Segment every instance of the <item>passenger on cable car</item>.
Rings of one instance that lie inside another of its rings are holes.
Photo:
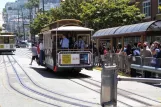
[[[72,37],[70,33],[68,33],[69,44],[69,48],[72,49],[74,46],[74,42]]]
[[[40,46],[39,48],[40,40],[39,43],[37,45],[37,51],[39,60],[38,64],[40,65]]]
[[[63,35],[61,41],[60,39],[60,43],[61,49],[69,49],[69,40],[65,37],[67,36]]]
[[[44,48],[43,41],[41,40],[39,45],[40,51],[40,60],[39,58],[40,62],[40,65],[43,65],[43,60],[45,59],[44,56],[45,58],[44,53]]]
[[[81,38],[83,37],[79,37],[78,39],[79,40],[75,42],[74,47],[75,47],[82,50],[85,48],[85,43],[83,39]]]

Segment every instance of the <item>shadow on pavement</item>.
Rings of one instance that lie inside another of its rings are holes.
[[[8,52],[4,53],[0,53],[0,55],[14,55],[16,54],[11,52]]]
[[[60,72],[55,73],[54,71],[46,69],[47,68],[40,68],[30,67],[33,69],[38,73],[44,77],[48,78],[61,79],[75,79],[86,78],[90,78],[90,76],[79,73],[73,73],[68,71]]]
[[[144,83],[155,87],[161,88],[161,82],[160,84],[148,83]]]

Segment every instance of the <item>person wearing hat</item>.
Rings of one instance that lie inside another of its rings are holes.
[[[148,42],[144,42],[143,45],[143,49],[141,51],[141,55],[143,58],[148,57],[152,57],[151,51],[148,46]]]

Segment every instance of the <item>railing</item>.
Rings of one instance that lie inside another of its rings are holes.
[[[101,82],[101,87],[100,100],[102,107],[106,107],[110,106],[117,107],[117,87],[118,81],[133,81],[151,83],[161,83],[161,79],[147,78],[125,78],[119,77],[118,79],[118,70],[125,70],[131,68],[137,69],[140,70],[147,70],[154,73],[161,73],[161,68],[159,68],[161,63],[161,59],[150,58],[136,57],[128,56],[117,54],[108,54],[103,57],[102,58],[101,56],[103,64],[102,62]],[[153,63],[156,62],[158,63]]]
[[[157,73],[161,74],[161,58],[146,57],[134,56],[127,56],[120,54],[111,54],[113,53],[105,55],[104,56],[103,58],[105,59],[102,59],[104,65],[105,64],[107,66],[114,66],[116,65],[119,70],[124,71],[128,71],[129,69],[129,72],[131,68],[142,71],[147,71],[155,73]]]

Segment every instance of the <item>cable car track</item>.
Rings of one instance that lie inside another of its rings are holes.
[[[134,93],[120,88],[117,89],[120,90],[133,94],[134,94],[140,97],[142,97],[155,102],[161,103],[161,102],[147,97]],[[94,81],[100,84],[101,84],[101,82],[90,78],[90,80]]]
[[[34,83],[34,79],[33,81],[30,77],[22,67],[15,59],[13,56],[11,57],[15,60],[13,61],[16,62],[26,75],[31,81],[33,84],[39,88],[41,88],[41,89],[49,92],[53,94],[54,94],[65,97],[69,99],[77,100],[83,102],[83,103],[87,103],[97,105],[99,104],[95,103],[83,100],[76,98],[65,95],[61,94],[62,93],[55,92],[46,88],[39,85],[35,82]]]
[[[9,57],[7,56],[10,62],[13,69],[16,74],[19,81],[24,88],[36,94],[40,95],[44,97],[46,97],[50,99],[65,103],[77,106],[86,107],[90,107],[87,105],[80,104],[73,102],[69,101],[61,99],[48,95],[44,94],[41,92],[39,92],[25,85],[25,82],[24,84],[22,79],[21,81],[21,78],[18,73],[16,69],[12,63]],[[82,102],[86,103],[90,103],[91,104],[91,102],[83,101]],[[55,94],[57,93],[55,92],[49,92]],[[59,105],[49,104],[52,105],[57,106]],[[71,97],[70,100],[73,99],[75,99]],[[82,100],[76,99],[74,100],[78,100],[80,101]],[[93,105],[97,105],[93,103],[92,103]],[[64,97],[66,97],[65,94]],[[63,95],[58,95],[61,96]],[[69,100],[69,96],[68,99]],[[45,103],[47,103],[46,101]]]
[[[43,102],[47,104],[59,107],[61,106],[51,104],[42,100],[37,99],[26,94],[18,90],[13,86],[12,85],[12,84],[9,79],[10,79],[9,73],[8,73],[6,61],[4,59],[4,55],[3,58],[5,69],[7,75],[9,86],[16,91],[21,94],[27,97],[34,99],[38,101]],[[22,84],[21,83],[21,85],[22,85]]]
[[[138,102],[147,106],[153,106],[149,103],[144,101],[141,101],[135,98],[129,97],[131,96],[124,95],[124,92],[127,93],[133,94],[136,95],[136,94],[122,89],[117,88],[120,89],[118,90],[124,91],[123,94],[119,93],[118,94],[125,97]],[[91,88],[87,86],[83,85],[82,84],[68,78],[66,78],[73,82],[84,87],[89,89],[97,93],[101,93],[100,92]],[[85,80],[79,79],[80,80],[95,86],[99,88],[100,88],[100,86],[96,84],[92,83],[90,83],[90,82]],[[142,97],[155,102],[160,103],[161,103],[161,102],[148,98],[145,97],[137,94],[138,95],[136,96]],[[127,104],[123,102],[118,100],[118,102],[119,102],[126,105],[130,107],[132,107],[132,106]],[[99,83],[101,82],[91,79],[92,80]],[[27,55],[29,58],[29,53],[24,54]]]
[[[118,88],[118,95],[120,95],[128,98],[143,104],[146,104],[146,106],[155,106],[149,103],[150,102],[141,101],[135,98],[133,98],[129,96],[128,95],[128,94],[132,94],[137,96],[140,97],[141,97],[154,102],[159,103],[161,104],[161,102],[150,98],[148,98],[144,96],[134,93],[128,91]],[[101,86],[97,84],[93,83],[87,80],[89,80],[91,80],[99,83],[100,84],[102,83],[93,79],[86,79],[86,80],[84,79],[80,79],[80,80],[95,86],[99,88],[101,88]]]

